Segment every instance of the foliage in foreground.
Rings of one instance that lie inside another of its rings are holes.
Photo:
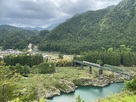
[[[76,98],[76,102],[86,102],[83,100],[82,99],[79,94]]]
[[[126,82],[125,85],[126,85],[125,88],[130,91],[134,93],[136,96],[136,76],[131,80]]]
[[[102,100],[102,102],[135,102],[136,100],[136,78],[135,76],[132,80],[125,82],[125,91],[122,92],[118,94],[115,94]]]
[[[8,67],[2,66],[0,64],[0,98],[1,102],[6,102],[10,101],[15,98],[17,97],[17,92],[16,91],[17,87],[15,83],[13,83],[16,79],[17,81],[17,76],[12,74],[9,69]]]
[[[11,101],[12,102],[23,102],[21,99],[17,98]],[[46,102],[46,100],[44,99],[40,99],[39,102]],[[30,102],[36,102],[34,101],[29,101]],[[28,102],[28,101],[27,101],[27,102]]]
[[[133,95],[133,94],[129,92],[130,93],[126,92],[123,92],[119,94],[115,94],[100,101],[101,102],[135,102],[136,100],[136,95]]]

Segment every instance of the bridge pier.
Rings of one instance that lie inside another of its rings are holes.
[[[89,73],[92,74],[92,66],[90,66],[89,69]]]
[[[99,79],[103,79],[103,70],[101,69],[99,69]]]
[[[83,64],[81,64],[81,70],[85,69],[83,68]]]
[[[76,63],[74,62],[73,61],[73,66],[76,67]]]

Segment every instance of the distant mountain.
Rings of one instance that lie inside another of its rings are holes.
[[[19,28],[14,26],[8,25],[0,25],[0,30],[22,30]]]
[[[37,27],[31,28],[33,27],[19,27],[25,30],[31,30],[31,31],[35,30],[40,31],[46,29],[46,28]]]
[[[34,31],[24,30],[20,28],[8,25],[0,25],[0,43],[1,41],[0,46],[4,47],[2,48],[5,49],[10,49],[8,48],[17,49],[22,49],[27,48],[28,42],[29,44],[29,39],[33,36],[35,36],[39,34],[39,33],[38,31]]]
[[[25,30],[32,30],[30,31],[37,30],[38,31],[47,30],[51,31],[52,30],[60,24],[61,23],[55,23],[51,24],[47,27],[46,28],[38,27],[19,27]]]
[[[122,44],[124,44],[127,46],[131,46],[136,52],[136,42],[135,44],[136,38],[136,11],[136,0],[123,0],[117,5],[108,7],[105,9],[93,11],[88,11],[84,13],[74,16],[63,23],[59,25],[55,28],[47,35],[42,44],[43,45],[39,45],[40,50],[59,51],[69,53],[78,53],[82,51],[95,50],[101,50],[101,48],[107,48],[111,47],[115,48]]]
[[[33,27],[35,28],[29,27],[19,27],[25,30],[32,30],[30,31],[37,30],[38,31],[47,30],[51,31],[52,30],[60,24],[61,23],[56,23],[52,24],[45,28],[39,27]]]
[[[61,23],[55,23],[50,25],[45,29],[51,31],[52,30],[60,24]]]

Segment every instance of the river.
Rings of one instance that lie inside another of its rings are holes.
[[[104,96],[108,96],[114,93],[118,93],[123,89],[124,85],[123,83],[115,83],[111,84],[107,86],[102,88],[103,87],[88,86],[81,86],[76,89],[74,93],[67,94],[63,93],[59,96],[56,96],[51,99],[47,100],[47,102],[75,102],[75,98],[79,95],[80,95],[82,99],[86,102],[94,102],[95,99],[100,97],[101,98],[106,97]]]

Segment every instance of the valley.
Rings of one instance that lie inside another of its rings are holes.
[[[50,8],[52,14],[47,13],[45,6],[40,8],[45,3],[49,3],[49,1],[42,1],[38,2],[38,0],[26,2],[25,0],[21,2],[21,4],[26,3],[25,4],[29,3],[29,7],[25,9],[27,16],[24,21],[25,24],[22,24],[22,27],[18,26],[12,26],[19,24],[5,23],[1,23],[1,20],[5,21],[7,19],[0,19],[0,102],[91,102],[136,102],[136,29],[136,0],[121,0],[118,4],[109,6],[105,8],[90,10],[92,9],[83,10],[83,12],[76,13],[72,12],[68,15],[68,9],[62,8],[53,9],[53,7],[59,7],[61,0],[53,3],[54,6]],[[78,2],[78,0],[70,0],[69,3],[73,3]],[[37,18],[30,17],[31,12]],[[19,20],[24,16],[22,16],[17,20],[21,23],[23,20]],[[55,10],[61,10],[61,13],[54,11]],[[57,22],[53,17],[57,16]],[[1,6],[5,1],[0,2]],[[29,18],[30,22],[25,23]],[[33,7],[31,6],[36,6],[33,12]],[[66,9],[67,13],[62,11]],[[45,20],[46,17],[51,19]],[[26,27],[27,23],[31,24]],[[65,17],[70,17],[68,18],[64,20]],[[47,7],[52,5],[50,3]],[[81,5],[80,9],[83,9]],[[99,1],[94,1],[97,3]],[[55,15],[52,13],[55,12]],[[30,5],[31,3],[34,5]],[[67,4],[63,6],[67,6]],[[19,11],[23,14],[23,12]],[[13,13],[14,15],[17,13]],[[50,24],[50,26],[46,26]]]

